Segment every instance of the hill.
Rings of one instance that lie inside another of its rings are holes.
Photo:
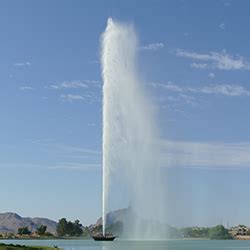
[[[1,233],[5,232],[9,232],[16,233],[18,229],[18,228],[26,226],[32,231],[36,230],[38,226],[43,225],[47,226],[47,231],[53,233],[57,232],[56,231],[57,222],[50,220],[46,218],[42,218],[36,217],[37,218],[22,217],[19,215],[15,213],[8,212],[6,213],[0,213],[0,231]]]
[[[106,220],[107,226],[114,224],[118,222],[122,222],[127,221],[132,214],[132,210],[129,208],[123,208],[125,209],[121,209],[113,211],[108,213],[107,216]],[[92,226],[96,227],[102,225],[102,219],[101,217],[97,220],[96,224],[92,225]]]

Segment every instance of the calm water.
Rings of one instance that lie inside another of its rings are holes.
[[[192,240],[179,240],[157,241],[129,241],[117,240],[113,242],[97,242],[90,240],[0,240],[0,242],[18,244],[32,245],[43,246],[51,246],[56,245],[61,248],[68,250],[124,250],[183,250],[187,249],[192,250],[201,250],[224,249],[236,250],[241,249],[250,249],[250,241],[235,241],[231,240],[223,241]]]

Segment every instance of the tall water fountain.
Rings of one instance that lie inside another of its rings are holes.
[[[102,37],[102,74],[104,83],[103,88],[103,183],[102,206],[103,233],[105,236],[106,220],[106,215],[109,208],[109,198],[110,188],[115,178],[119,180],[119,185],[121,185],[129,198],[129,204],[133,211],[133,218],[128,219],[124,229],[127,237],[132,238],[157,238],[161,237],[159,223],[163,220],[166,213],[166,204],[163,198],[162,185],[160,177],[160,169],[158,165],[157,130],[153,113],[153,106],[149,101],[143,83],[139,78],[136,63],[137,54],[138,50],[136,34],[132,25],[119,23],[109,18],[106,29]]]

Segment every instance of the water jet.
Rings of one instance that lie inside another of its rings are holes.
[[[107,23],[107,27],[102,36],[102,53],[101,57],[103,86],[103,142],[102,149],[103,157],[102,161],[103,167],[102,208],[102,236],[105,236],[106,222],[106,217],[109,206],[109,194],[113,181],[117,176],[120,180],[119,185],[124,187],[129,197],[129,204],[133,209],[134,214],[138,214],[138,217],[131,218],[124,223],[124,232],[127,238],[140,238],[145,239],[159,237],[159,231],[155,224],[162,219],[166,212],[162,196],[162,189],[158,164],[157,128],[153,113],[153,106],[150,102],[146,92],[145,87],[140,79],[137,68],[137,58],[138,48],[137,37],[133,25],[120,23],[109,18]],[[120,189],[116,185],[115,189]]]

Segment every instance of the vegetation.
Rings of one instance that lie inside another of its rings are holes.
[[[44,247],[28,246],[22,245],[6,244],[0,243],[0,250],[53,250],[56,248],[48,247]]]
[[[208,238],[209,228],[201,227],[188,227],[180,229],[180,233],[183,238]]]
[[[47,226],[43,225],[41,225],[41,226],[37,228],[36,233],[41,236],[45,235],[47,228]]]
[[[190,227],[179,229],[179,234],[177,231],[176,234],[177,236],[175,237],[188,238],[205,238],[213,240],[216,239],[216,240],[223,239],[232,239],[232,237],[227,229],[222,225],[218,225],[216,226],[211,228],[201,227]]]
[[[209,231],[209,238],[212,239],[232,239],[232,236],[230,235],[228,230],[222,225],[218,225],[218,226],[210,228]]]
[[[60,236],[78,236],[82,235],[83,231],[82,229],[82,225],[81,225],[79,220],[77,220],[74,222],[68,221],[64,218],[63,218],[59,220],[57,227],[57,235]]]
[[[219,225],[211,228],[203,227],[195,227],[177,228],[165,225],[163,228],[166,232],[166,236],[170,238],[193,238],[216,239],[231,239],[235,236],[231,227],[231,232],[222,225]],[[59,220],[56,228],[57,236],[62,237],[79,237],[79,236],[88,238],[91,235],[102,232],[102,225],[100,224],[93,225],[89,227],[83,227],[78,219],[73,222],[67,221],[65,217]],[[56,236],[46,231],[48,230],[46,225],[40,225],[36,230],[35,234],[31,234],[31,232],[27,226],[18,228],[18,234],[10,233],[0,234],[0,238],[25,238],[29,237],[34,238],[38,237],[39,238],[55,237]],[[123,223],[119,221],[114,222],[116,223],[111,224],[106,228],[106,232],[116,235],[122,236],[123,232]],[[246,231],[245,234],[250,233]],[[5,250],[11,250],[10,248]]]
[[[27,225],[26,227],[22,227],[18,228],[18,234],[21,235],[30,235],[31,233],[32,232],[28,229]]]

